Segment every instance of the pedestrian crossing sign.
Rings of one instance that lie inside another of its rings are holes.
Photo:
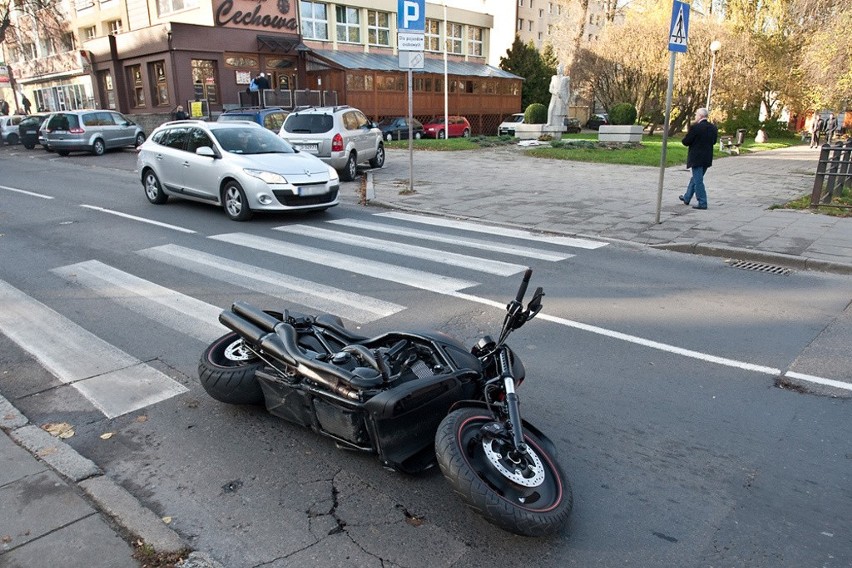
[[[685,53],[687,50],[688,28],[689,21],[690,5],[680,1],[676,0],[673,3],[672,18],[671,20],[668,51]]]

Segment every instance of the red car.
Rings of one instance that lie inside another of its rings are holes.
[[[465,117],[455,116],[449,116],[447,121],[449,130],[449,137],[470,137],[471,131],[471,125]],[[424,136],[428,137],[441,139],[446,138],[445,125],[444,117],[435,117],[423,123],[423,128]]]

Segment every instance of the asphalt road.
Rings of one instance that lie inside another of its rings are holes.
[[[68,442],[172,525],[190,544],[231,567],[268,566],[722,566],[852,566],[852,508],[848,400],[778,387],[774,370],[825,371],[832,349],[849,343],[849,277],[807,272],[778,275],[732,269],[722,261],[598,242],[594,248],[479,232],[465,226],[436,228],[420,218],[398,218],[355,205],[356,184],[343,184],[347,203],[320,215],[270,215],[235,224],[211,206],[174,201],[158,207],[146,202],[129,152],[60,158],[43,152],[0,148],[0,243],[3,253],[0,288],[8,314],[0,319],[0,392],[35,423],[68,422],[76,428]],[[209,315],[241,298],[273,309],[329,310],[327,299],[297,296],[273,275],[294,277],[332,288],[349,326],[369,335],[396,328],[428,327],[446,330],[469,344],[484,333],[497,333],[502,315],[489,302],[505,303],[515,292],[521,274],[491,273],[473,258],[534,267],[534,283],[546,289],[544,314],[516,333],[510,342],[525,362],[528,378],[520,390],[523,415],[553,439],[575,490],[575,508],[569,528],[551,539],[524,539],[501,532],[465,508],[436,470],[412,478],[382,469],[373,456],[337,450],[332,442],[275,418],[259,408],[231,407],[210,399],[197,383],[196,363],[206,343],[219,332]],[[121,366],[141,372],[150,389],[134,397],[135,384],[68,379],[74,372],[107,378]],[[402,243],[469,256],[468,260],[400,254]],[[403,283],[397,271],[423,270],[434,277]],[[338,255],[357,256],[360,269],[332,265]],[[461,239],[481,240],[498,250],[475,249]],[[368,237],[384,242],[385,251],[364,247]],[[422,232],[455,240],[450,243],[429,242]],[[464,288],[442,287],[446,279],[463,280]],[[330,242],[322,230],[354,240]],[[532,249],[512,254],[507,245]]]

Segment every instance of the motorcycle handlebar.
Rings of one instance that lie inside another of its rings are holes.
[[[525,294],[533,272],[531,268],[527,268],[517,294],[516,299],[517,303],[522,303]]]

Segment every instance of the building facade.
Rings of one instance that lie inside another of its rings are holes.
[[[197,116],[211,117],[226,108],[259,102],[246,93],[251,79],[264,72],[271,85],[260,102],[291,108],[301,104],[352,104],[375,119],[407,113],[407,70],[402,68],[397,43],[397,0],[349,0],[345,3],[279,0],[272,2],[249,0],[77,0],[63,6],[71,29],[66,29],[64,49],[28,54],[19,40],[6,47],[19,91],[34,101],[34,106],[52,110],[92,107],[109,108],[160,122],[180,103]],[[491,133],[504,115],[519,111],[522,79],[487,64],[493,16],[486,13],[427,3],[423,66],[412,71],[414,114],[423,117],[443,114],[445,81],[447,86],[449,114],[467,115],[475,132]],[[49,58],[53,64],[47,73],[43,62]],[[447,48],[445,80],[444,44]]]

